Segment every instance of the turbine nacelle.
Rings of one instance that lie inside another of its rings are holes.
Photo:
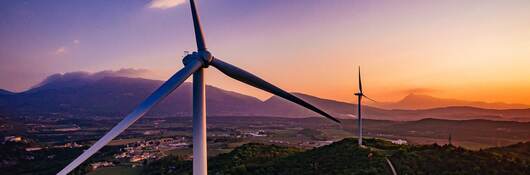
[[[199,50],[201,51],[194,52],[185,56],[182,61],[184,65],[187,65],[193,61],[198,61],[202,63],[202,67],[207,68],[210,64],[212,62],[213,58],[212,54],[209,51],[205,50]]]

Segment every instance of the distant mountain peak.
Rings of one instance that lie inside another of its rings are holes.
[[[421,94],[411,93],[407,95],[400,101],[403,101],[409,99],[422,99],[424,98],[435,99],[435,97],[423,94]]]
[[[456,99],[446,98],[441,98],[435,97],[428,95],[422,94],[410,93],[403,98],[399,101],[395,102],[381,103],[377,103],[376,106],[389,109],[422,109],[439,108],[457,106],[466,106],[479,108],[498,109],[525,109],[530,108],[530,105],[518,104],[514,104],[498,102],[493,103],[476,101],[469,101]]]

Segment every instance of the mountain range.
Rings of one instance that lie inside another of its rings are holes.
[[[514,104],[497,102],[493,103],[474,101],[470,101],[454,99],[446,98],[440,98],[422,94],[417,94],[411,93],[399,101],[395,102],[383,102],[371,103],[375,106],[387,109],[424,109],[445,107],[456,106],[468,106],[481,108],[494,109],[523,109],[530,108],[530,106],[522,104]]]
[[[52,75],[36,86],[24,92],[15,93],[0,89],[0,113],[4,115],[61,114],[67,114],[73,116],[117,116],[121,117],[129,112],[159,86],[163,81],[115,76],[93,76],[84,74],[78,75],[72,73]],[[214,116],[270,116],[293,117],[309,117],[318,115],[304,108],[276,96],[263,101],[257,98],[207,85],[206,90],[207,115]],[[427,118],[450,119],[462,120],[467,119],[530,121],[530,109],[489,109],[465,106],[453,106],[424,109],[388,109],[369,106],[364,106],[364,113],[367,118],[387,120],[400,120],[407,121]],[[191,116],[191,83],[186,82],[153,109],[148,115]],[[340,118],[353,118],[355,113],[353,104],[315,97],[306,94],[294,93],[296,95]],[[413,103],[402,102],[408,105]]]

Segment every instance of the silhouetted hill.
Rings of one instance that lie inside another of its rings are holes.
[[[6,96],[10,96],[15,94],[15,93],[2,89],[0,89],[0,112],[1,110],[2,112],[1,108],[2,109],[1,107],[3,106],[7,106],[8,102],[6,98],[8,97]]]
[[[259,167],[273,159],[285,157],[295,153],[301,152],[302,150],[298,148],[287,147],[272,145],[267,145],[256,143],[249,143],[236,148],[229,153],[221,154],[209,160],[208,169],[219,174],[246,174],[247,169],[251,169],[254,167]],[[185,161],[177,157],[167,157],[162,160],[153,162],[143,169],[143,174],[166,174],[169,170],[173,170],[170,174],[191,174],[192,166],[191,161]]]
[[[65,79],[61,78],[53,80],[24,92],[9,96],[2,97],[3,101],[7,102],[1,107],[8,112],[35,113],[64,113],[77,114],[114,115],[127,113],[131,110],[159,86],[163,82],[155,80],[150,80],[138,78],[116,77],[103,77],[99,79],[95,79],[83,77]],[[261,103],[259,99],[224,90],[211,86],[207,86],[206,91],[208,92],[207,103],[208,107],[207,112],[211,114],[220,115],[246,115],[253,114],[253,109]],[[189,115],[191,112],[191,83],[184,83],[156,107],[151,114]]]
[[[19,93],[3,93],[8,95],[0,95],[0,113],[5,114],[64,114],[71,116],[93,116],[97,115],[108,116],[120,116],[129,112],[159,86],[163,81],[135,78],[129,78],[100,73],[93,74],[81,73],[69,73],[52,75],[30,90]],[[211,116],[264,116],[303,117],[318,116],[317,114],[304,108],[278,97],[273,96],[265,101],[261,101],[257,98],[207,85],[206,90],[208,95],[206,99],[207,107],[207,114]],[[400,120],[409,121],[427,118],[433,118],[457,120],[476,119],[530,121],[530,109],[507,109],[501,110],[470,107],[450,107],[416,110],[387,110],[373,107],[365,106],[363,113],[366,118],[384,120]],[[184,83],[163,101],[154,108],[150,114],[173,116],[189,116],[191,112],[191,83]],[[356,111],[353,104],[320,98],[299,93],[294,94],[321,108],[339,118],[353,118]]]
[[[11,95],[15,94],[15,93],[2,89],[0,89],[0,96],[3,95]]]
[[[302,152],[300,149],[273,145],[268,145],[252,143],[243,145],[226,154],[221,154],[210,159],[208,165],[209,173],[214,174],[308,174],[389,174],[385,161],[381,154],[365,149],[357,147],[355,142],[351,140],[345,140],[326,146]],[[143,170],[143,174],[190,174],[192,168],[191,161],[177,160],[173,157],[169,157],[150,164]],[[178,170],[161,172],[158,170],[170,170],[167,166],[172,167],[179,168]],[[165,163],[172,162],[173,164]]]
[[[522,174],[520,175],[527,174],[529,167],[528,160],[515,159],[507,154],[499,154],[483,150],[475,151],[467,150],[463,148],[445,145],[441,146],[434,144],[435,145],[411,146],[407,146],[394,153],[390,158],[397,170],[401,174],[484,174]]]
[[[495,154],[497,155],[513,159],[517,159],[524,162],[528,165],[530,165],[530,142],[523,142],[519,143],[503,147],[497,147],[491,148],[484,150]]]
[[[374,105],[378,107],[389,109],[423,109],[438,108],[454,106],[467,106],[480,108],[495,109],[525,109],[530,108],[529,105],[520,104],[496,103],[490,103],[473,101],[469,101],[453,99],[432,97],[433,96],[414,94],[409,94],[401,100],[396,102],[387,102],[375,103]]]
[[[375,139],[365,139],[367,148],[358,147],[356,139],[348,138],[329,145],[304,151],[293,148],[259,144],[245,144],[229,153],[219,155],[210,159],[208,168],[211,174],[335,174],[392,174],[385,158],[389,158],[399,174],[494,174],[526,174],[529,166],[527,157],[516,155],[520,152],[530,152],[529,147],[525,144],[521,144],[486,150],[472,151],[457,147],[446,145],[424,145],[420,146],[408,145],[396,145],[386,141]],[[177,159],[173,157],[168,157],[152,163],[145,168],[143,174],[189,174],[191,170],[191,161]]]

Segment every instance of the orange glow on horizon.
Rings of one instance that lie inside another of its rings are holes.
[[[201,3],[201,17],[208,47],[215,56],[251,72],[287,90],[352,103],[357,80],[355,67],[361,65],[363,72],[363,81],[366,94],[380,101],[397,101],[412,92],[447,98],[475,101],[530,104],[530,9],[530,1],[415,1],[411,4],[392,1],[288,1],[266,1],[259,3],[240,3],[228,5],[218,2]],[[102,5],[95,2],[73,2],[69,5],[48,3],[34,3],[8,8],[13,15],[4,17],[10,27],[1,31],[3,49],[0,66],[0,88],[19,92],[27,89],[49,75],[57,72],[115,70],[123,68],[140,68],[154,71],[148,78],[164,80],[182,67],[181,58],[183,51],[194,51],[195,45],[188,8],[181,6],[161,10],[148,7],[150,3],[132,3],[125,8],[119,3],[114,4],[97,16],[91,11],[78,11],[87,7]],[[230,79],[214,69],[208,69],[206,80],[208,84],[264,99],[269,98],[269,94]],[[53,8],[64,9],[61,13],[49,13]],[[13,81],[13,76],[20,77]]]

